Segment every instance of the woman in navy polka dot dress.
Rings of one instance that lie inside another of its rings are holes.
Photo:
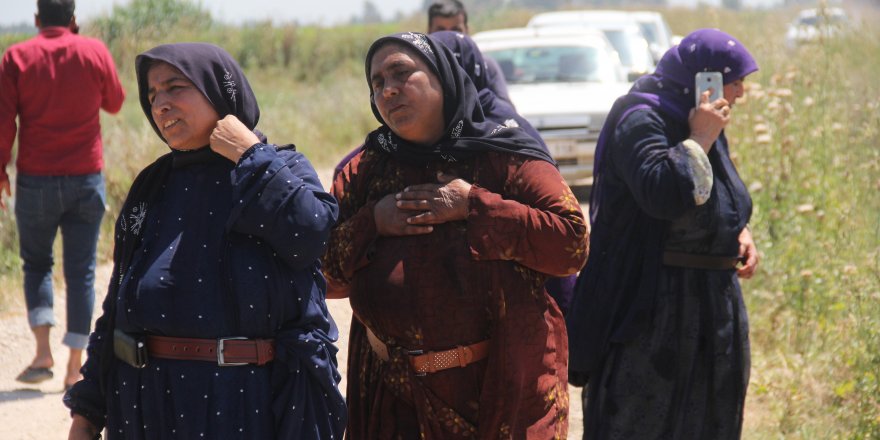
[[[116,223],[115,270],[102,315],[91,337],[82,379],[64,397],[73,414],[71,438],[94,438],[103,427],[109,439],[340,439],[345,423],[345,405],[337,387],[336,348],[337,329],[325,305],[325,282],[317,263],[338,213],[335,200],[324,191],[312,166],[293,146],[273,146],[255,129],[260,113],[251,87],[232,57],[222,49],[208,44],[184,43],[159,46],[138,56],[136,63],[140,102],[151,125],[172,150],[144,170],[134,182]]]

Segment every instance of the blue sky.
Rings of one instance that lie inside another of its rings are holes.
[[[301,23],[310,23],[333,24],[347,21],[354,15],[360,15],[363,10],[364,0],[204,0],[200,2],[208,8],[214,17],[224,21],[236,23],[247,20],[259,20],[269,18],[279,21],[297,21]],[[11,0],[4,2],[0,16],[0,25],[31,23],[36,9],[36,0]],[[82,21],[86,21],[91,17],[109,12],[114,4],[126,3],[126,0],[78,0],[77,5],[77,16]],[[392,18],[397,12],[410,13],[420,9],[423,4],[422,0],[372,0],[386,18]],[[744,4],[748,6],[763,7],[781,3],[782,0],[744,0]],[[694,5],[698,0],[670,0],[670,4],[681,5]],[[720,0],[702,0],[709,4],[720,4]]]

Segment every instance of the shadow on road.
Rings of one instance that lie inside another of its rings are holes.
[[[28,400],[29,399],[39,399],[51,395],[58,395],[59,401],[63,393],[62,389],[54,392],[46,392],[34,389],[23,389],[19,389],[8,391],[0,391],[0,404],[8,402]]]

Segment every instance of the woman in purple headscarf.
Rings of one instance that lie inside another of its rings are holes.
[[[203,42],[161,45],[139,55],[135,61],[140,103],[149,123],[171,150],[142,171],[134,181],[116,223],[113,276],[103,308],[88,345],[88,360],[82,370],[84,379],[72,386],[63,399],[74,415],[69,439],[89,439],[105,427],[108,439],[340,439],[346,422],[345,402],[339,392],[334,345],[337,332],[324,300],[326,284],[317,263],[339,211],[335,199],[324,191],[312,166],[292,145],[274,146],[255,130],[260,114],[254,93],[236,61],[223,49]]]
[[[751,199],[732,162],[723,130],[731,118],[731,108],[743,92],[743,79],[758,68],[756,62],[739,41],[722,31],[705,29],[693,32],[663,56],[654,74],[640,78],[629,93],[616,101],[598,140],[591,205],[591,254],[580,276],[567,323],[570,337],[570,382],[585,386],[585,439],[739,439],[750,366],[747,318],[738,278],[750,278],[757,266],[757,252],[747,225],[751,212]],[[695,107],[694,85],[696,72],[717,71],[723,75],[723,97],[710,103],[706,92]]]

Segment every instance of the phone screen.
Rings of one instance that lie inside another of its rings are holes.
[[[706,90],[713,89],[709,98],[710,102],[717,100],[723,96],[723,78],[721,72],[698,72],[695,77],[695,106],[699,105],[701,96]]]

